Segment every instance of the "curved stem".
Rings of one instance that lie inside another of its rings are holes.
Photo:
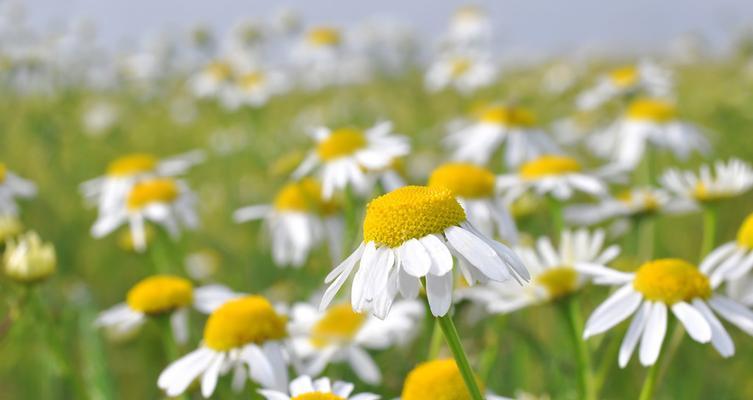
[[[698,259],[701,260],[711,252],[715,244],[716,238],[716,229],[717,225],[718,211],[716,207],[712,205],[707,205],[703,210],[703,234],[700,258]]]
[[[473,400],[482,400],[484,399],[467,357],[464,351],[458,334],[452,319],[449,314],[436,318],[444,335],[449,348],[452,352],[461,374],[468,390]]]
[[[580,398],[586,400],[595,400],[595,386],[589,358],[587,343],[582,337],[582,326],[583,326],[579,303],[575,294],[561,300],[560,307],[565,318],[567,325],[568,331],[576,357],[579,391],[581,394]]]

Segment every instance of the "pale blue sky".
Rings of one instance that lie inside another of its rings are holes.
[[[570,51],[584,46],[656,51],[665,49],[670,40],[688,32],[697,33],[717,49],[726,45],[747,26],[753,25],[753,0],[634,0],[624,1],[602,0],[488,0],[472,2],[488,9],[494,20],[498,43],[509,51],[545,55]],[[237,0],[25,0],[29,18],[34,25],[42,26],[76,17],[86,17],[97,22],[102,41],[108,44],[120,43],[123,38],[133,39],[164,30],[184,29],[198,22],[221,28],[230,26],[242,16],[263,17],[285,5],[299,10],[307,21],[314,23],[328,23],[346,26],[370,17],[391,16],[411,24],[417,32],[430,38],[442,29],[452,11],[460,5],[468,3],[463,1],[413,0],[291,0],[287,1]]]

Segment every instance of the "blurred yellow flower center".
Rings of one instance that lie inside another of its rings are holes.
[[[131,190],[127,199],[127,207],[132,210],[137,210],[153,203],[167,203],[171,202],[177,198],[179,194],[178,186],[174,180],[163,178],[158,179],[154,179],[137,183]]]
[[[282,339],[287,335],[285,318],[278,314],[266,298],[259,296],[248,296],[239,299],[228,301],[210,315],[205,326],[204,335],[204,344],[210,348],[219,351],[225,351],[243,346],[250,343],[261,344],[267,341]]]
[[[652,99],[640,99],[631,103],[627,111],[627,117],[632,120],[647,121],[658,123],[666,123],[676,118],[676,108],[671,104],[662,100]]]
[[[7,168],[4,163],[0,163],[0,183],[4,182],[6,178],[7,172]]]
[[[376,198],[368,204],[363,227],[364,241],[392,247],[397,247],[408,240],[420,238],[430,234],[440,234],[447,228],[461,223],[467,218],[462,207],[453,196],[449,189],[441,187],[406,186]]]
[[[454,16],[457,20],[475,20],[480,18],[483,14],[482,10],[475,6],[467,5],[469,6],[463,6],[457,9]]]
[[[239,79],[239,84],[243,89],[248,90],[252,90],[258,87],[264,82],[265,78],[264,74],[259,71],[251,72],[244,75]]]
[[[107,169],[107,175],[117,177],[124,177],[153,171],[158,161],[157,158],[149,154],[140,153],[136,154],[132,154],[121,157],[111,162]]]
[[[429,179],[428,186],[433,187],[444,187],[450,190],[455,196],[470,199],[491,197],[494,193],[495,181],[495,177],[493,173],[485,168],[468,163],[449,163],[441,166],[433,171]]]
[[[469,59],[463,58],[456,58],[451,61],[450,75],[454,78],[458,78],[468,72],[472,65],[472,63]]]
[[[576,291],[578,287],[578,274],[576,270],[570,267],[556,267],[548,269],[534,278],[535,283],[544,287],[552,300],[563,297]]]
[[[638,69],[634,66],[627,66],[625,67],[619,68],[611,71],[609,74],[610,79],[612,83],[619,87],[627,87],[632,86],[637,83],[638,77]]]
[[[520,168],[520,176],[526,179],[533,179],[555,175],[563,175],[581,171],[581,165],[574,159],[569,157],[552,155],[545,155],[523,164]]]
[[[341,128],[331,132],[330,135],[319,143],[316,150],[320,159],[327,161],[350,155],[363,148],[367,145],[367,141],[362,131],[350,128]]]
[[[753,249],[753,213],[746,217],[738,232],[737,237],[738,246],[749,249]]]
[[[344,398],[334,394],[335,393],[323,392],[311,392],[307,393],[292,397],[291,400],[345,400]]]
[[[318,46],[336,46],[340,44],[341,40],[341,35],[338,29],[327,27],[318,27],[310,30],[307,36],[307,41],[312,44]]]
[[[660,204],[658,198],[652,192],[643,192],[635,193],[631,191],[626,191],[617,195],[616,198],[627,205],[634,206],[638,206],[643,213],[652,213],[658,211]]]
[[[453,359],[444,359],[422,363],[412,370],[405,379],[401,396],[401,400],[470,400],[471,397],[455,362]]]
[[[711,288],[708,278],[693,265],[683,260],[669,258],[646,262],[640,267],[636,273],[633,285],[635,289],[643,294],[646,299],[653,301],[660,301],[669,305],[682,301],[689,301],[695,298],[708,298],[711,294]]]
[[[509,107],[496,105],[488,107],[481,111],[479,118],[481,122],[514,127],[530,127],[536,124],[536,120],[535,115],[530,110],[519,107]]]
[[[206,72],[209,76],[215,80],[219,81],[223,81],[229,79],[232,74],[232,70],[229,64],[222,62],[214,62],[209,64],[206,68]]]
[[[698,182],[695,187],[692,194],[695,199],[700,202],[705,203],[711,203],[715,202],[731,197],[731,193],[723,192],[725,191],[715,190],[710,188],[702,182]]]
[[[178,308],[185,307],[191,304],[193,297],[193,290],[191,282],[185,279],[179,277],[167,275],[157,275],[144,279],[131,288],[127,294],[126,301],[130,308],[147,314],[156,314],[168,312]]]
[[[301,212],[316,213],[324,215],[330,215],[337,211],[338,207],[335,201],[322,199],[320,184],[314,178],[305,178],[301,180],[302,181],[290,183],[283,187],[277,195],[274,202],[275,210],[282,211]]]
[[[350,304],[341,304],[331,307],[317,323],[313,326],[311,336],[311,342],[315,347],[322,348],[333,342],[342,342],[352,340],[362,326],[366,319],[365,315],[353,311]]]

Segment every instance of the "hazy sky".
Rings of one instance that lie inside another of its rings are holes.
[[[753,25],[753,0],[495,0],[471,2],[483,7],[492,15],[499,44],[512,52],[540,54],[560,53],[583,47],[663,50],[672,39],[689,32],[698,34],[716,49],[727,44],[745,28]],[[121,43],[124,38],[134,39],[165,30],[185,29],[198,22],[224,29],[245,16],[264,17],[285,6],[299,10],[307,22],[314,23],[327,23],[346,26],[368,18],[389,16],[410,24],[419,33],[430,38],[445,27],[448,16],[464,1],[412,0],[293,0],[289,1],[235,0],[25,0],[29,20],[36,26],[43,26],[77,17],[86,17],[96,22],[103,42],[109,44]]]

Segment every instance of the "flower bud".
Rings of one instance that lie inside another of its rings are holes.
[[[56,255],[54,247],[51,243],[44,243],[36,232],[30,231],[16,239],[8,240],[6,250],[3,256],[3,261],[6,275],[17,281],[25,283],[31,283],[43,280],[56,271]]]

